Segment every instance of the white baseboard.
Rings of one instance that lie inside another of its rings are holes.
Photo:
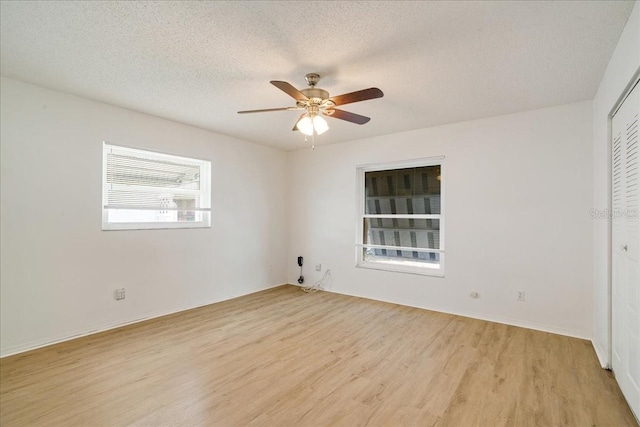
[[[114,322],[68,332],[51,338],[35,340],[6,348],[1,350],[0,359],[51,345],[114,329],[156,318],[221,302],[285,285],[286,284],[277,284],[254,291],[248,293],[231,296],[227,298],[216,300],[203,301],[184,306],[181,306],[170,309],[147,313],[138,318]]]
[[[593,340],[591,340],[594,349],[601,366],[605,369],[610,369],[611,367],[609,358],[604,349],[603,349]]]
[[[486,315],[486,314],[448,308],[435,305],[424,306],[395,301],[391,301],[373,298],[369,296],[353,294],[331,290],[324,290],[329,292],[357,297],[407,306],[422,309],[428,310],[482,320],[514,326],[572,337],[591,341],[592,337],[583,331],[576,330],[568,328],[536,322],[524,321],[517,319],[512,319],[499,316]]]

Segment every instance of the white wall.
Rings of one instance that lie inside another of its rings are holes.
[[[640,69],[640,3],[636,2],[635,6],[608,65],[593,103],[594,124],[593,151],[594,173],[594,209],[601,210],[610,209],[610,114],[633,77]],[[607,367],[610,362],[610,223],[606,219],[593,220],[595,289],[594,296],[594,345],[602,366]]]
[[[165,313],[231,298],[283,283],[286,278],[285,252],[286,246],[286,156],[284,152],[139,113],[2,78],[1,83],[1,322],[1,354],[5,355],[86,333]],[[208,229],[126,231],[101,231],[102,140],[117,144],[205,159],[212,161],[212,227]],[[117,287],[126,287],[127,299],[116,302],[112,294]]]
[[[313,264],[320,263],[332,272],[331,291],[470,316],[587,338],[592,338],[593,268],[592,225],[589,214],[592,203],[592,110],[591,101],[384,136],[289,153],[289,210],[290,214],[288,264],[288,281],[295,284],[299,273],[295,260],[298,255],[305,256],[305,275],[308,284],[318,280],[322,273],[313,272]],[[446,278],[440,278],[355,268],[356,165],[434,156],[445,155],[446,217]],[[518,289],[526,292],[526,302],[515,301]],[[478,300],[468,297],[473,289],[479,293]]]

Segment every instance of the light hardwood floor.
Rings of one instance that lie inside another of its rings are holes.
[[[0,423],[3,427],[40,425],[47,426],[379,426],[630,426],[637,425],[610,372],[600,369],[591,345],[587,341],[472,319],[330,293],[307,294],[292,286],[285,286],[67,342],[0,360]]]

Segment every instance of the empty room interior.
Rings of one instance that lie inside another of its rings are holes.
[[[0,1],[0,155],[1,161],[0,424],[4,426],[637,426],[640,415],[640,121],[640,4],[636,1],[144,1],[4,1]]]

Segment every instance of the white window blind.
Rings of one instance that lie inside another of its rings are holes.
[[[112,145],[105,143],[103,157],[103,229],[176,228],[210,227],[210,162],[201,160]]]

